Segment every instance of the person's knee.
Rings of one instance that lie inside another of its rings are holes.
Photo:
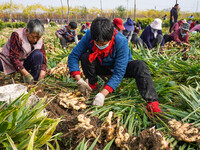
[[[140,69],[147,68],[146,63],[145,62],[141,60],[138,60],[136,61],[137,65],[136,66]]]
[[[37,62],[41,62],[42,64],[43,58],[43,53],[38,50],[35,50],[32,55],[34,61],[35,59]]]
[[[157,38],[162,41],[163,39],[163,35],[159,34],[158,33]]]

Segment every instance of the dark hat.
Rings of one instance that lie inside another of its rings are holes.
[[[132,19],[128,18],[127,19],[127,20],[125,24],[124,25],[125,29],[128,31],[134,31],[134,23]]]

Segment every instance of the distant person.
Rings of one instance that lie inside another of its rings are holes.
[[[77,27],[77,24],[74,22],[70,22],[69,25],[62,26],[64,27],[55,32],[56,35],[60,40],[61,45],[63,49],[66,49],[67,47],[67,43],[70,42],[75,42],[76,46],[78,43],[78,39],[76,31]]]
[[[138,26],[140,26],[138,22],[137,24],[134,20],[134,30],[131,40],[131,42],[135,43],[134,42],[138,37],[140,29],[140,27]]]
[[[146,47],[146,46],[150,49],[151,49],[160,45],[163,46],[164,46],[164,43],[162,31],[162,20],[161,20],[157,18],[157,19],[154,20],[150,25],[145,28],[140,37],[141,38],[137,38],[134,42],[137,46],[138,47],[142,47],[142,46]]]
[[[166,14],[162,17],[164,19],[162,20],[167,20],[167,15]]]
[[[80,29],[81,33],[85,33],[84,34],[86,33],[89,28],[90,30],[90,23],[88,22],[85,23],[87,24],[83,24],[81,30]]]
[[[195,22],[191,23],[190,28],[190,30],[195,27],[195,26],[199,24],[199,21],[193,21]]]
[[[123,32],[121,31],[126,29],[125,28],[123,24],[123,22],[121,18],[116,18],[114,19],[113,20],[113,24],[114,28],[118,30],[119,32]]]
[[[47,62],[45,49],[44,44],[42,38],[43,33],[44,34],[45,30],[43,25],[38,19],[34,19],[29,21],[26,28],[20,28],[16,30],[12,33],[10,38],[9,38],[7,43],[3,46],[2,50],[0,53],[0,71],[3,71],[5,75],[7,75],[13,73],[17,71],[21,73],[23,76],[25,82],[31,84],[34,80],[36,81],[44,79],[44,78],[46,74]]]
[[[183,24],[183,20],[180,20],[174,24],[171,30],[173,32],[179,29],[180,29]]]
[[[122,33],[128,40],[128,42],[130,42],[134,31],[134,22],[131,18],[127,18],[126,22],[124,24],[125,30],[122,31]]]
[[[171,9],[170,14],[170,28],[169,32],[171,33],[171,29],[175,23],[176,23],[178,18],[178,14],[179,4],[175,4],[175,6]]]
[[[185,43],[189,44],[189,36],[188,31],[189,33],[190,24],[188,23],[184,23],[182,27],[174,32],[168,35],[166,34],[164,37],[165,43],[172,41],[174,41],[181,45],[183,45],[183,43]]]
[[[193,31],[200,32],[200,24],[198,24],[194,26],[189,32],[195,32]]]

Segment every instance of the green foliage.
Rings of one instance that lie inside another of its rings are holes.
[[[7,28],[5,27],[12,28],[12,27],[15,28],[22,28],[26,27],[27,24],[23,22],[12,22],[14,23],[9,22],[5,22],[4,24],[3,22],[3,28]]]
[[[50,26],[53,27],[58,25],[54,22],[49,22]]]
[[[151,21],[152,23],[154,19],[152,18],[138,18],[137,17],[136,22],[139,22],[140,21],[143,29],[147,27],[147,26],[151,24]]]
[[[0,32],[4,27],[4,25],[3,21],[0,20]]]
[[[34,149],[38,149],[44,146],[47,142],[48,141],[54,140],[54,138],[50,139],[56,127],[60,120],[61,119],[52,119],[48,118],[43,114],[42,113],[43,110],[47,104],[44,105],[45,99],[45,98],[41,100],[32,108],[33,104],[29,105],[31,106],[26,106],[26,104],[31,93],[30,91],[30,93],[23,95],[22,95],[11,103],[7,105],[5,103],[1,103],[0,106],[0,125],[1,129],[0,134],[0,149],[13,149],[28,149],[32,150],[34,146]]]
[[[122,6],[117,7],[117,10],[119,14],[120,18],[124,18],[124,14],[126,9],[125,7],[121,5]]]

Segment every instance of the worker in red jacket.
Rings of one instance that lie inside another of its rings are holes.
[[[190,25],[189,23],[185,23],[179,30],[177,30],[174,32],[168,35],[166,34],[164,37],[165,43],[172,41],[174,41],[181,45],[183,45],[183,43],[185,43],[189,44],[189,36],[188,32],[189,32]]]

